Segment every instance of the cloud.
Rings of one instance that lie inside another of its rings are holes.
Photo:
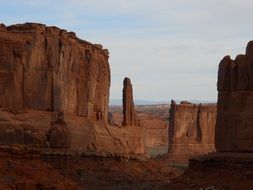
[[[110,61],[112,74],[111,97],[116,98],[121,97],[122,81],[125,76],[131,77],[134,89],[135,98],[152,100],[187,99],[216,100],[217,93],[216,88],[218,62],[227,54],[231,54],[233,58],[240,53],[244,53],[247,42],[252,39],[253,26],[251,22],[253,15],[253,5],[250,0],[204,0],[179,0],[175,1],[169,0],[137,0],[133,1],[125,0],[74,0],[70,1],[64,0],[46,0],[42,1],[36,0],[2,0],[0,10],[0,18],[2,22],[9,24],[20,22],[33,21],[54,25],[76,32],[78,36],[94,43],[100,43],[110,50]]]

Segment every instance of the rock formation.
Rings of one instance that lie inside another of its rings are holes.
[[[77,38],[73,32],[69,32],[55,27],[49,27],[42,24],[28,23],[8,26],[0,25],[0,129],[0,144],[7,145],[19,144],[39,147],[64,148],[69,148],[72,150],[84,150],[107,151],[113,153],[144,153],[143,131],[137,127],[132,129],[127,127],[123,129],[112,127],[108,124],[108,107],[110,80],[110,67],[108,61],[109,55],[108,50],[103,49],[101,45],[97,45]],[[56,119],[52,121],[55,113],[61,113]],[[60,117],[64,114],[64,119]]]
[[[177,104],[172,100],[171,104],[169,120],[169,152],[180,153],[204,153],[209,152],[214,150],[214,137],[216,118],[216,105],[212,104],[192,104],[188,102],[181,102],[181,104]]]
[[[253,127],[252,129],[253,121],[253,53],[253,41],[250,41],[247,46],[245,55],[238,55],[235,60],[231,60],[230,56],[225,56],[221,61],[219,65],[218,80],[218,108],[217,113],[216,136],[216,147],[217,151],[222,152],[253,152]]]
[[[0,106],[10,110],[32,109],[49,111],[59,111],[80,116],[85,116],[91,119],[95,119],[107,122],[108,103],[110,80],[110,70],[108,62],[108,51],[103,49],[101,45],[94,45],[88,42],[78,39],[73,32],[69,32],[55,27],[48,27],[41,24],[25,23],[6,27],[1,24],[0,33],[0,76],[1,80],[0,89],[1,93],[0,102]]]
[[[137,119],[134,107],[133,94],[132,86],[131,82],[129,78],[125,78],[123,82],[124,87],[123,88],[123,121],[122,126],[136,126],[137,124]]]

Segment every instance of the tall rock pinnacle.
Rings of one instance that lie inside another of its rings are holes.
[[[136,126],[137,124],[137,119],[134,107],[133,97],[133,93],[132,86],[131,82],[129,78],[125,78],[123,82],[124,87],[123,88],[123,121],[122,126]]]

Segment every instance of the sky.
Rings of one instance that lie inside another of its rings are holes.
[[[105,48],[109,49],[110,55],[111,78],[110,99],[122,98],[123,77],[131,77],[135,99],[162,101],[168,101],[172,99],[214,101],[218,100],[216,87],[218,64],[225,55],[230,55],[234,59],[236,55],[244,53],[247,42],[253,39],[253,2],[248,0],[125,0],[28,0],[1,0],[0,13],[0,22],[8,25],[27,22],[37,22],[55,26],[75,32],[79,38],[98,44],[102,44]]]

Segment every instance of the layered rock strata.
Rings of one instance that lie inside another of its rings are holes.
[[[214,138],[216,118],[216,104],[194,104],[187,102],[181,102],[181,104],[177,104],[172,100],[171,104],[169,120],[169,152],[180,153],[204,153],[214,151]]]

